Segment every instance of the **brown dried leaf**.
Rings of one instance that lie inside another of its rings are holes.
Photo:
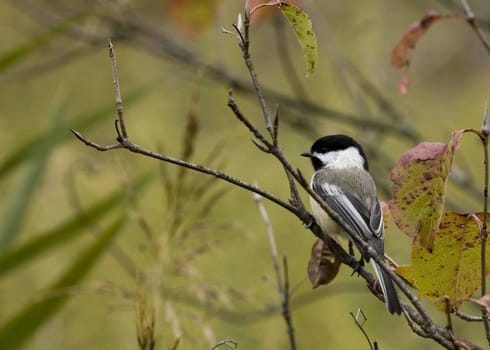
[[[478,298],[468,298],[468,300],[476,304],[477,304],[486,308],[487,312],[490,312],[490,295],[485,295],[485,296]]]
[[[339,259],[335,256],[328,245],[324,241],[317,239],[312,248],[310,260],[308,266],[308,275],[313,288],[316,288],[321,285],[329,284],[336,276],[339,270],[341,263]]]
[[[457,349],[467,350],[471,350],[475,348],[472,345],[468,344],[467,340],[455,337],[453,340],[453,343],[459,348]]]
[[[403,68],[408,67],[414,54],[416,45],[419,40],[436,21],[442,18],[448,17],[441,15],[434,11],[429,11],[422,19],[410,25],[409,26],[393,49],[391,55],[391,64],[396,68]]]
[[[420,20],[410,25],[409,26],[393,49],[391,55],[391,64],[396,68],[403,69],[404,67],[407,71],[400,80],[398,86],[400,93],[405,94],[408,92],[409,82],[408,68],[414,56],[416,44],[435,22],[441,19],[461,19],[467,21],[466,17],[459,14],[453,14],[443,15],[431,10]]]

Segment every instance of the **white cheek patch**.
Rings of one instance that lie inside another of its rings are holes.
[[[323,167],[342,168],[353,167],[364,168],[364,160],[357,148],[353,147],[348,147],[347,149],[336,151],[331,151],[326,153],[322,153],[314,152],[313,156],[319,159],[322,163]]]

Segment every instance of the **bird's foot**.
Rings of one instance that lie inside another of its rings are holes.
[[[309,217],[309,221],[306,223],[304,223],[304,227],[308,229],[310,229],[314,226],[316,222],[315,218],[311,215]]]
[[[359,272],[362,267],[364,267],[364,261],[361,257],[361,259],[357,261],[356,265],[354,266],[353,271],[351,275],[351,276],[357,273],[359,276]]]

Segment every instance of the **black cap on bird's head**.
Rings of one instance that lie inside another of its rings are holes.
[[[331,153],[347,150],[351,148],[357,150],[359,156],[362,157],[362,167],[368,172],[368,164],[366,156],[360,144],[351,137],[343,134],[339,134],[335,135],[330,135],[322,137],[316,140],[311,147],[310,151],[300,154],[311,159],[314,169],[317,170],[324,167],[328,161],[322,156]]]

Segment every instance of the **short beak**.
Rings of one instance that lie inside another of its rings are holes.
[[[302,156],[310,158],[313,157],[313,154],[309,152],[305,152],[301,153],[301,157]]]

